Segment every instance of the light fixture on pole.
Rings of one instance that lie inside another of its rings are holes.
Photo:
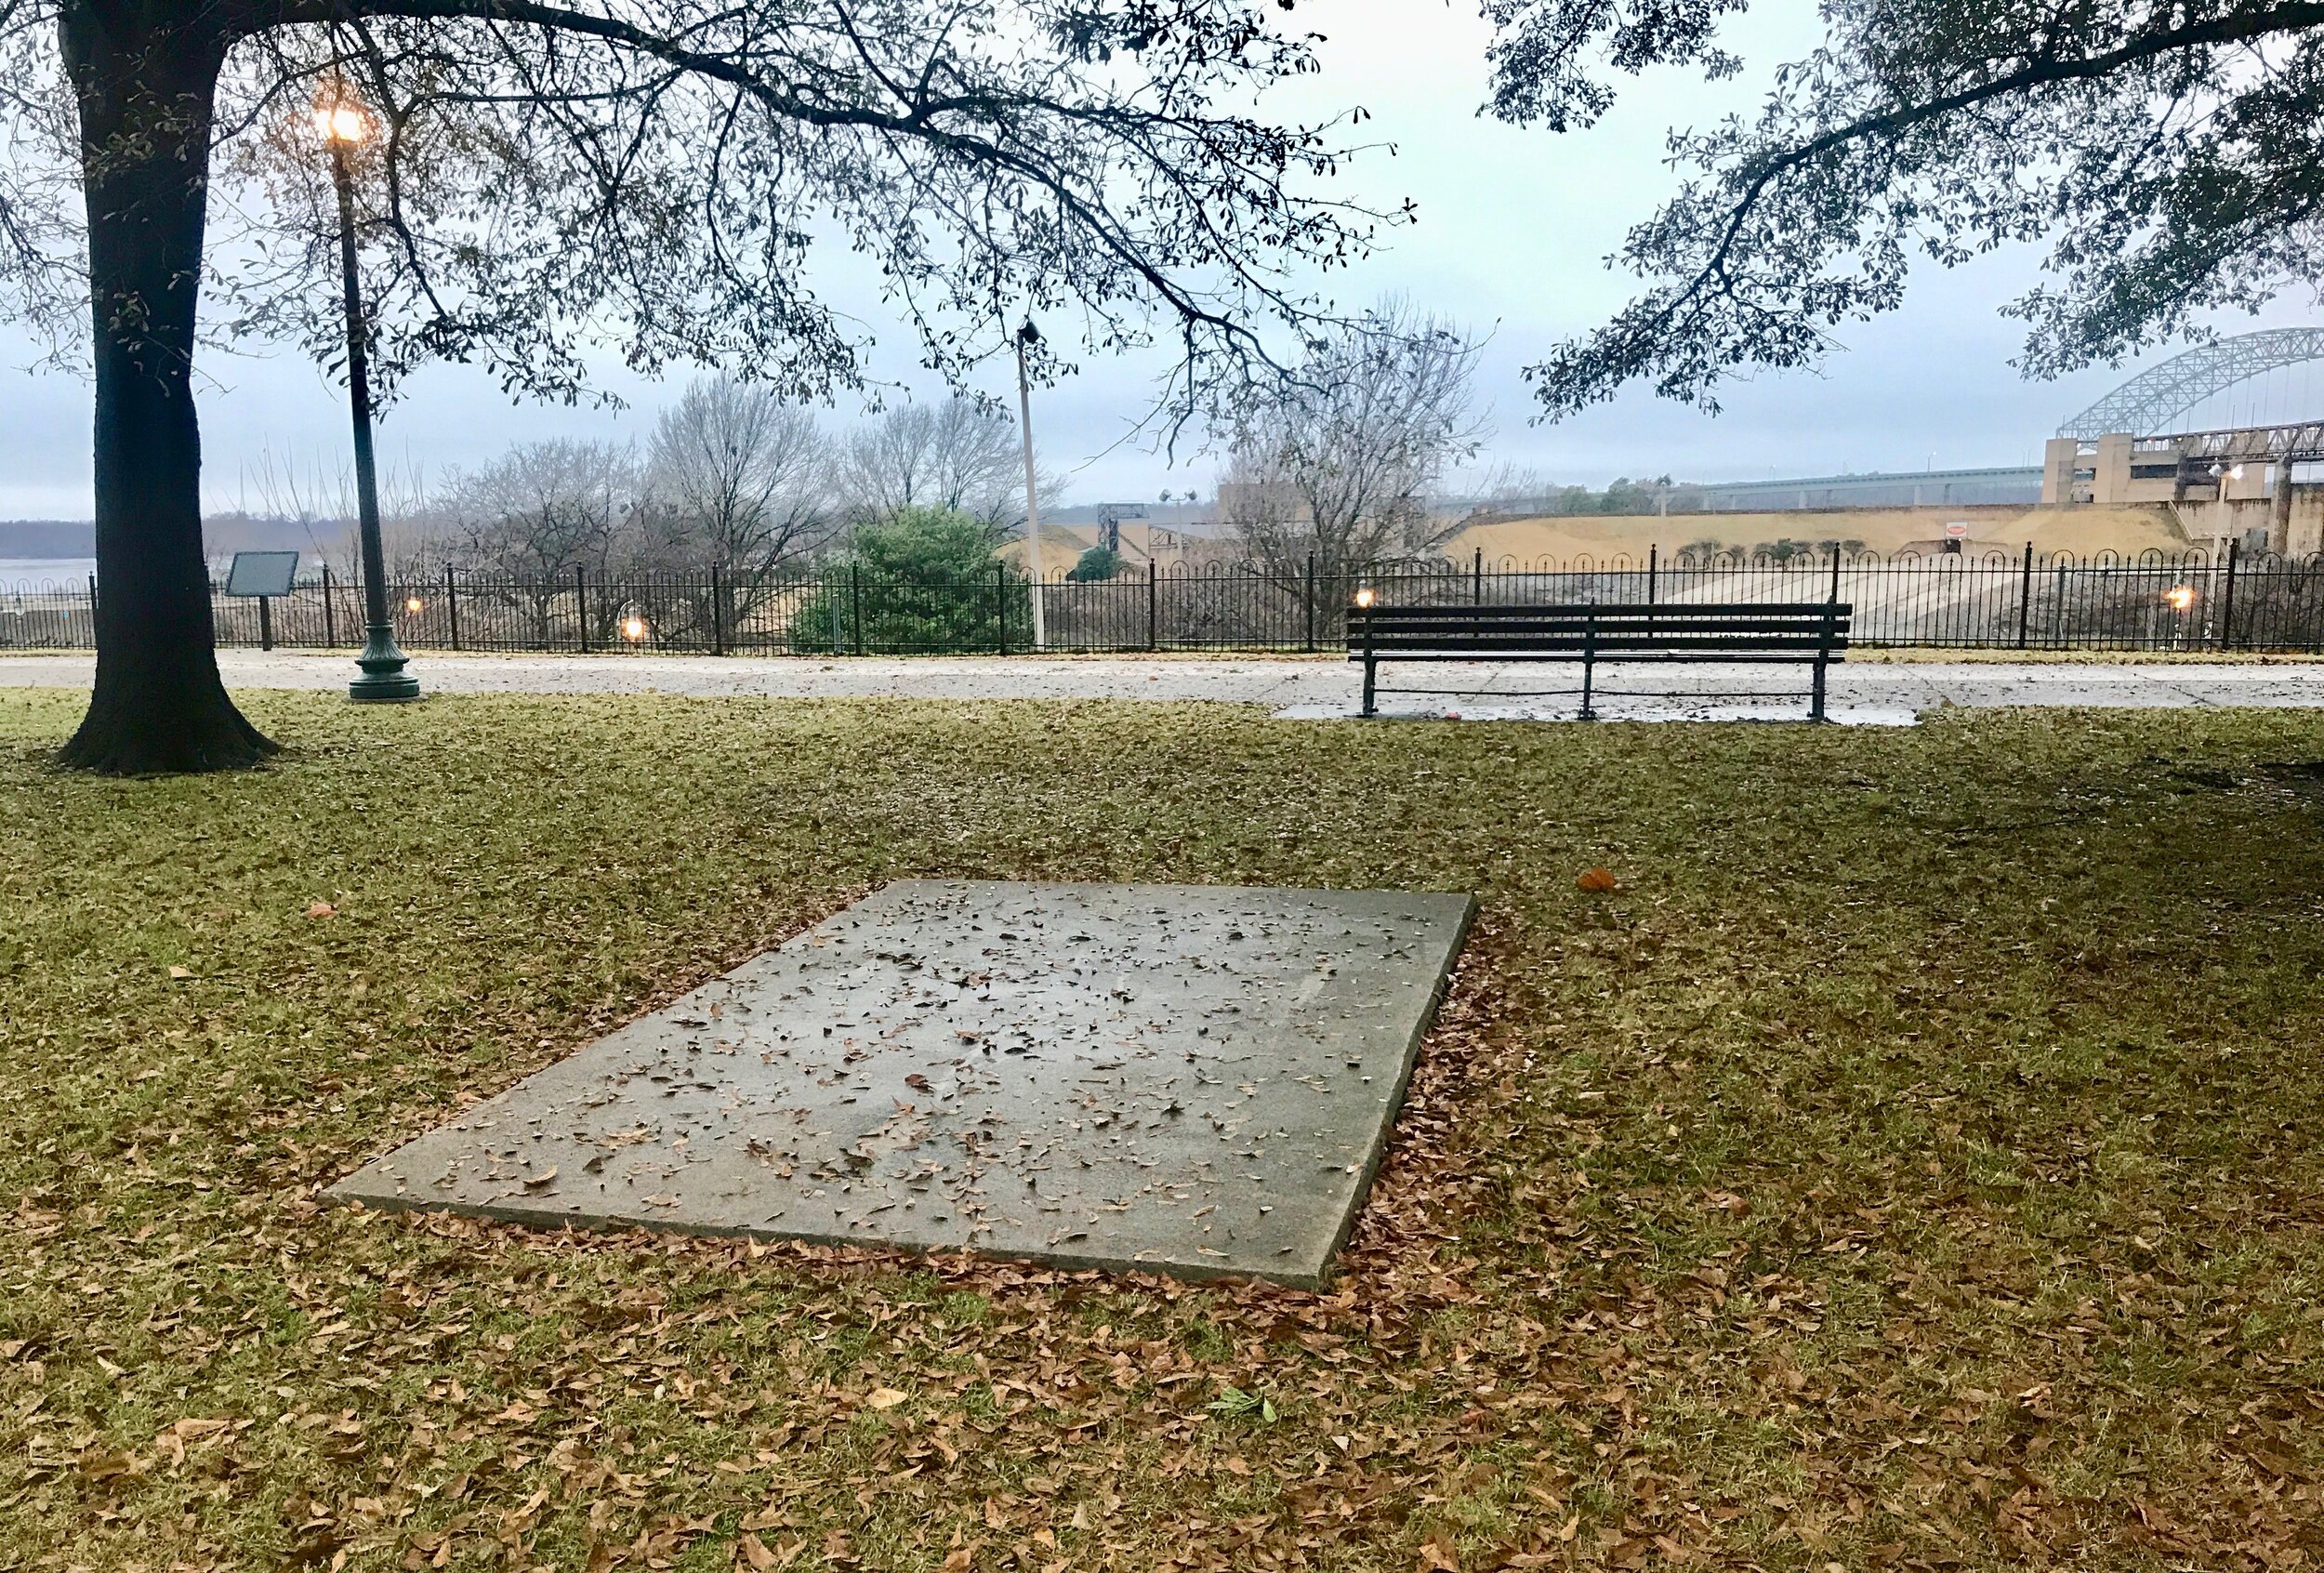
[[[422,696],[417,679],[405,670],[409,661],[395,641],[388,597],[376,477],[367,355],[368,330],[362,305],[358,268],[350,154],[373,134],[370,116],[360,107],[339,98],[318,105],[313,121],[330,151],[337,207],[361,552],[366,623],[365,646],[356,661],[363,673],[350,683],[350,700],[375,703],[410,702]]]
[[[1031,598],[1033,645],[1037,652],[1047,648],[1043,599],[1044,591],[1042,555],[1037,497],[1034,450],[1030,423],[1029,389],[1026,358],[1028,347],[1040,343],[1040,336],[1028,316],[1015,337],[1021,411],[1021,430],[1025,483],[1028,566],[1032,581]]]

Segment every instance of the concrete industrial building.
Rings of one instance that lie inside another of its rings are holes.
[[[2324,488],[2311,468],[2324,459],[2324,421],[2148,436],[2117,432],[2090,437],[2060,436],[2046,443],[2040,500],[2046,506],[2086,504],[2101,507],[2168,505],[2175,510],[2182,530],[2198,545],[2304,556],[2324,551]]]

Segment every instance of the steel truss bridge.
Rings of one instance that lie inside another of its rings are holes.
[[[2060,426],[2057,436],[2089,440],[2111,433],[2148,434],[2163,430],[2171,421],[2211,396],[2279,368],[2324,360],[2324,326],[2259,330],[2193,348],[2136,376]]]

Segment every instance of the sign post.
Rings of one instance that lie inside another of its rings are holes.
[[[300,555],[296,551],[237,551],[231,562],[225,594],[258,600],[261,650],[271,651],[273,646],[271,615],[271,599],[291,592]]]

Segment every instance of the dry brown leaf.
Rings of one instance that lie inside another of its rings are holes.
[[[173,965],[168,968],[168,976],[175,981],[180,981],[191,979],[194,975],[191,970],[182,966]]]
[[[1618,882],[1609,868],[1601,866],[1591,867],[1579,876],[1576,882],[1579,889],[1590,892],[1613,892],[1618,888]]]
[[[876,1410],[886,1410],[905,1402],[907,1395],[901,1391],[886,1387],[875,1388],[866,1400],[867,1407]]]
[[[329,902],[318,899],[310,903],[304,915],[310,919],[331,918],[337,915],[337,909]]]

